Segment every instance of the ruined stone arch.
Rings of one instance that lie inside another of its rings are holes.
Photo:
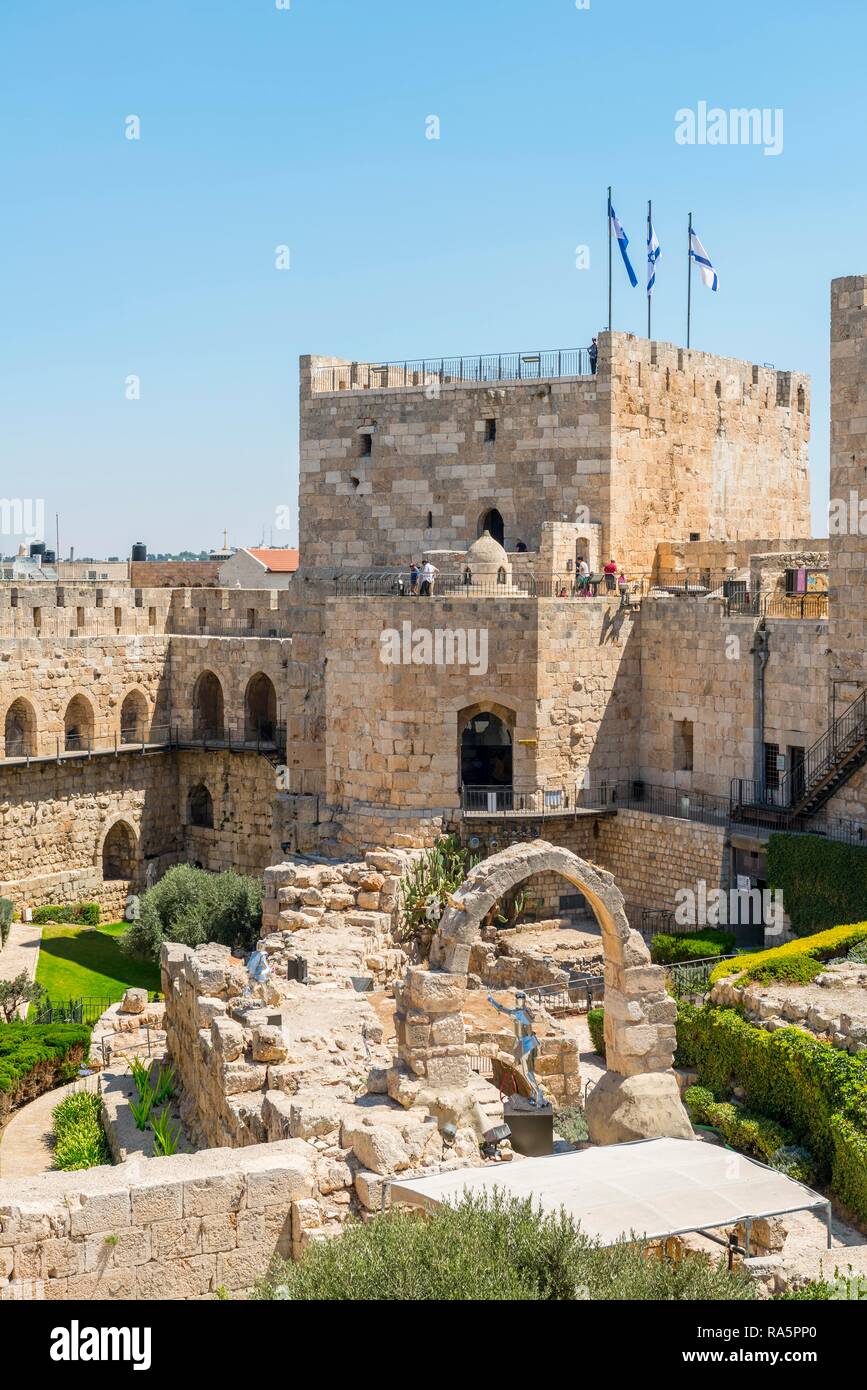
[[[8,758],[34,756],[37,751],[38,722],[36,712],[30,700],[22,696],[18,696],[11,702],[6,711],[4,722],[4,756]]]
[[[84,694],[78,693],[68,702],[64,715],[64,751],[80,751],[89,749],[92,745],[95,731],[95,718],[92,703]]]
[[[134,827],[122,812],[109,819],[103,828],[96,854],[96,865],[101,869],[103,881],[130,881],[136,877],[138,858],[138,836]]]
[[[587,1116],[593,1141],[603,1143],[662,1135],[691,1138],[693,1133],[680,1099],[673,1067],[676,1038],[676,1003],[667,993],[663,967],[652,964],[647,946],[639,933],[628,926],[623,896],[610,873],[582,859],[569,850],[538,839],[526,844],[515,844],[477,864],[449,900],[431,950],[431,965],[455,976],[467,976],[471,946],[480,936],[482,920],[496,903],[530,877],[543,873],[558,873],[584,895],[600,927],[605,965],[605,1033],[607,1072],[588,1099]]]
[[[134,688],[127,693],[123,700],[120,713],[120,739],[122,743],[139,743],[144,741],[147,735],[149,719],[149,706],[147,698],[140,689]]]
[[[195,738],[222,740],[224,736],[224,696],[222,683],[217,675],[209,668],[200,673],[196,680],[193,692],[193,732]]]
[[[276,689],[272,680],[266,673],[260,671],[254,674],[247,683],[244,699],[245,727],[245,739],[249,741],[258,739],[267,742],[273,741],[276,735],[277,715],[277,700]]]

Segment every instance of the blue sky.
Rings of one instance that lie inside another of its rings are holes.
[[[867,185],[862,177],[865,122],[863,2],[731,1],[723,7],[599,0],[580,11],[572,0],[295,0],[283,11],[271,0],[92,0],[49,4],[4,0],[0,12],[0,295],[0,437],[3,496],[44,496],[50,542],[59,510],[62,553],[124,555],[139,537],[153,550],[210,547],[225,527],[237,545],[268,540],[277,509],[294,503],[297,485],[297,357],[311,351],[365,359],[584,345],[606,321],[605,187],[610,183],[641,274],[647,197],[662,246],[653,336],[682,343],[685,330],[685,229],[688,210],[722,277],[718,296],[694,284],[693,346],[812,373],[814,527],[826,530],[829,280],[867,269]],[[712,106],[783,108],[785,148],[776,158],[755,147],[683,147],[674,141],[675,112],[704,100]],[[616,266],[614,327],[644,333],[647,302]],[[274,269],[278,245],[291,247],[291,270]],[[124,138],[129,115],[141,118],[141,140]],[[590,270],[574,267],[579,244],[590,246]],[[140,377],[141,400],[125,399],[125,381]],[[424,138],[429,115],[440,117],[440,140]],[[274,531],[274,543],[295,542],[294,532]]]

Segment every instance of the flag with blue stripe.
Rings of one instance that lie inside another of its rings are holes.
[[[649,221],[647,236],[647,295],[651,295],[655,286],[656,278],[656,264],[661,254],[661,249],[651,221]]]
[[[636,287],[638,282],[627,253],[628,239],[617,218],[613,207],[609,201],[610,232],[617,240],[625,267],[632,287]]]
[[[719,278],[700,240],[694,231],[690,227],[690,256],[698,266],[703,283],[713,291],[718,291]]]

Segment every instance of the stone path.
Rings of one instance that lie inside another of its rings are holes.
[[[55,1106],[80,1083],[74,1082],[49,1091],[19,1109],[12,1117],[0,1136],[0,1179],[27,1177],[51,1169],[53,1160],[52,1129],[52,1112]]]
[[[0,954],[0,979],[7,980],[16,978],[22,971],[26,971],[30,979],[35,978],[43,926],[32,923],[12,922],[6,945]],[[24,1006],[19,1012],[23,1018],[28,1006]]]

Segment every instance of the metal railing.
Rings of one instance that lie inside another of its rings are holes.
[[[710,974],[721,962],[746,952],[740,951],[676,964],[665,967],[672,993],[679,997],[692,994],[703,994],[707,992]]]
[[[78,734],[54,737],[54,747],[48,747],[44,737],[39,740],[40,752],[28,751],[26,743],[12,742],[11,747],[22,751],[11,752],[8,740],[0,764],[28,766],[34,762],[90,759],[94,756],[140,754],[171,749],[198,748],[213,751],[253,751],[266,755],[286,752],[286,725],[262,721],[256,730],[245,730],[243,735],[227,735],[224,730],[214,729],[206,730],[176,725],[153,726],[135,738],[125,742],[121,734]]]
[[[420,580],[414,588],[408,570],[382,570],[335,577],[334,583],[336,597],[405,597],[522,599],[526,598],[565,599],[602,598],[608,601],[638,602],[651,588],[648,580],[632,580],[627,582],[625,600],[620,586],[608,587],[603,575],[592,576],[586,585],[569,576],[563,579],[537,579],[530,574],[518,572],[509,577],[480,579],[457,572],[439,574],[433,582],[432,596],[420,593]]]
[[[733,779],[731,786],[731,819],[752,819],[756,811],[779,811],[783,818],[799,822],[806,818],[801,812],[833,779],[835,774],[857,759],[861,750],[867,748],[867,690],[864,690],[806,752],[802,763],[793,767],[780,778],[776,786],[754,779]],[[781,817],[773,817],[772,824]]]
[[[557,1009],[567,1009],[587,1013],[589,1009],[602,1002],[604,997],[604,976],[593,976],[577,972],[572,974],[567,983],[524,987],[525,995],[550,1011]]]
[[[91,996],[86,996],[64,1000],[45,999],[32,1012],[29,1022],[39,1024],[76,1023],[93,1026],[107,1009],[113,1004],[118,1003],[121,997],[120,993],[116,998]]]
[[[316,393],[352,390],[421,389],[434,384],[445,385],[453,383],[488,383],[504,381],[529,381],[552,378],[591,375],[589,354],[586,348],[562,349],[439,357],[377,363],[355,362],[317,366],[312,369],[312,390]]]
[[[826,592],[821,594],[795,595],[735,596],[724,600],[726,616],[747,616],[806,621],[827,619],[829,615],[829,596]]]
[[[609,783],[600,783],[596,793],[602,806],[611,806],[719,826],[728,825],[731,804],[725,798],[704,793],[650,784],[639,779]]]
[[[573,814],[582,810],[604,810],[605,804],[600,792],[577,785],[520,791],[510,786],[494,785],[463,785],[461,791],[461,805],[464,815],[469,817],[512,816],[540,817]]]

